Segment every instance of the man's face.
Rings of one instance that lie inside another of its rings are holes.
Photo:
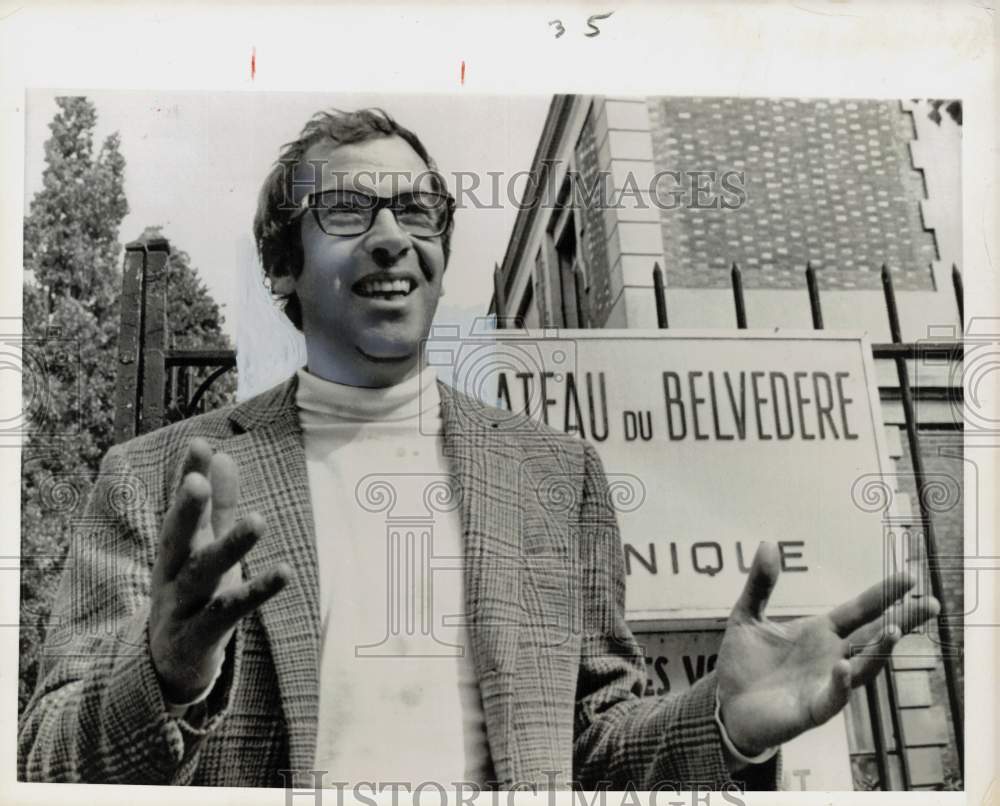
[[[322,231],[311,211],[300,217],[304,268],[293,284],[301,304],[310,371],[334,381],[362,386],[382,386],[396,383],[418,370],[421,341],[427,336],[441,295],[445,262],[441,237],[417,237],[401,229],[391,209],[380,209],[367,232],[353,236],[331,236]],[[308,150],[303,161],[323,165],[324,190],[334,187],[359,190],[385,198],[404,193],[410,188],[429,189],[426,164],[404,139],[392,135],[350,145],[318,144]],[[374,279],[410,279],[412,292],[390,296],[370,293]]]

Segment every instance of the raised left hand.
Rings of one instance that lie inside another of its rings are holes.
[[[828,721],[846,705],[852,688],[871,680],[884,665],[898,639],[938,613],[939,605],[933,597],[907,597],[916,580],[906,572],[893,575],[823,615],[776,623],[766,618],[764,611],[780,572],[778,552],[774,544],[760,543],[744,589],[729,618],[716,666],[722,721],[736,748],[751,757]]]

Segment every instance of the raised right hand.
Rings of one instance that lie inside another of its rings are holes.
[[[149,625],[149,647],[165,698],[174,703],[191,702],[204,692],[211,684],[224,659],[225,649],[238,622],[286,586],[292,572],[284,563],[244,583],[239,561],[264,533],[264,518],[255,512],[238,524],[235,519],[238,500],[238,470],[228,454],[214,454],[206,440],[197,438],[191,441],[184,462],[183,480],[162,525],[159,550],[152,574],[152,601]]]
[[[939,613],[939,603],[932,597],[907,595],[918,579],[906,571],[893,574],[824,614],[778,622],[768,618],[765,611],[780,574],[779,551],[774,543],[760,543],[742,593],[729,618],[716,665],[721,718],[734,745],[744,756],[755,756],[829,720],[847,705],[852,689],[871,681],[883,669],[899,639]]]

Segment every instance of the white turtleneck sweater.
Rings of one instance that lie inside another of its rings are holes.
[[[493,778],[481,700],[467,632],[461,617],[465,612],[464,551],[459,507],[445,505],[451,477],[443,452],[439,391],[432,367],[392,388],[342,386],[299,369],[296,401],[303,433],[316,534],[322,628],[319,718],[315,769],[327,771],[324,782],[434,781],[448,786],[460,781],[483,783]]]

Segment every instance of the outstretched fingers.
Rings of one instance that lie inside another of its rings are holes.
[[[211,460],[209,474],[212,491],[211,512],[210,517],[213,535],[218,539],[228,534],[233,528],[236,522],[236,514],[239,498],[239,476],[235,461],[226,453],[216,453]]]
[[[890,656],[895,646],[902,637],[939,613],[939,604],[934,597],[908,597],[899,602],[886,613],[885,619],[868,624],[852,633],[848,639],[853,686],[857,686],[867,682],[875,676]]]
[[[849,662],[851,671],[852,686],[862,685],[875,677],[890,657],[901,636],[899,628],[893,624],[888,624],[874,640],[862,649],[853,651]]]
[[[291,578],[291,569],[283,563],[232,590],[224,591],[214,598],[198,615],[199,629],[208,641],[217,640],[237,625],[238,621],[253,612],[285,587]]]
[[[761,542],[754,556],[752,565],[742,592],[734,608],[734,616],[745,619],[763,619],[765,608],[777,582],[780,572],[780,561],[776,546],[767,542]]]
[[[211,486],[208,479],[212,457],[212,448],[206,439],[198,437],[190,441],[181,463],[181,480],[162,524],[155,573],[159,578],[167,581],[173,579],[180,570],[191,551],[200,528],[207,523]]]
[[[208,480],[211,488],[211,466],[213,458],[213,449],[208,441],[202,437],[195,437],[189,442],[187,450],[182,461],[181,485],[190,473],[196,473]],[[198,525],[199,530],[206,528],[209,524],[209,519],[212,507],[211,495],[208,504],[202,509]]]
[[[242,559],[262,536],[265,528],[264,519],[258,514],[254,513],[234,526],[226,535],[209,543],[193,552],[177,576],[178,615],[185,616],[190,615],[208,603],[216,592],[224,575]]]
[[[901,572],[892,575],[877,583],[856,596],[833,609],[828,615],[837,634],[843,638],[876,619],[891,605],[903,597],[916,583],[912,575],[906,572]]]
[[[189,557],[194,540],[199,528],[199,524],[211,493],[210,485],[205,477],[195,471],[185,476],[163,522],[157,561],[157,571],[163,580],[170,580],[175,577]]]
[[[205,438],[197,437],[189,441],[188,448],[182,461],[182,479],[191,473],[199,473],[207,478],[213,453],[211,446]]]

